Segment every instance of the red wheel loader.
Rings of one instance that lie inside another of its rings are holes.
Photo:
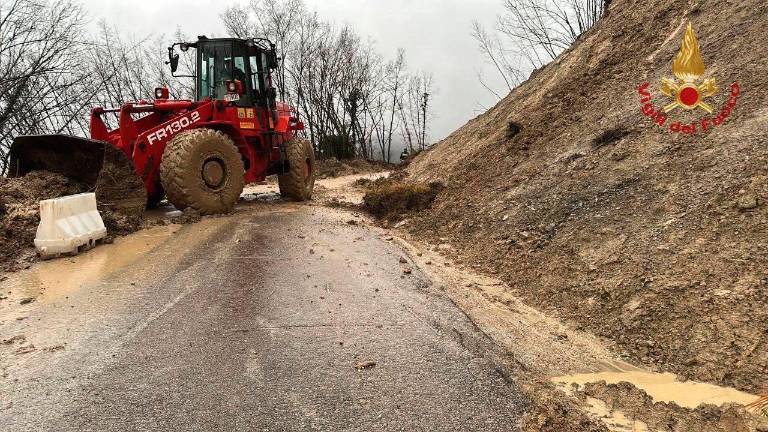
[[[233,210],[245,184],[263,181],[268,175],[277,175],[281,194],[288,199],[303,201],[311,198],[315,176],[315,157],[311,144],[295,137],[304,127],[291,107],[278,101],[271,73],[278,65],[275,45],[266,39],[209,39],[201,35],[196,42],[175,44],[169,48],[169,64],[175,77],[178,69],[179,55],[176,50],[196,49],[196,74],[186,77],[195,79],[196,96],[194,100],[171,100],[167,88],[157,88],[153,101],[128,102],[116,109],[97,107],[92,110],[90,122],[91,139],[58,135],[17,137],[11,148],[9,176],[19,177],[36,170],[46,170],[60,173],[91,186],[101,205],[119,211],[137,211],[156,204],[165,197],[178,209],[193,208],[203,214],[223,213]],[[119,127],[110,131],[104,116],[111,113],[117,117]]]

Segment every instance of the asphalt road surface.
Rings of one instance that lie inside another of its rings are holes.
[[[77,261],[52,264],[37,271],[46,288],[33,303],[0,312],[1,348],[0,429],[10,431],[300,431],[309,430],[516,431],[522,405],[520,393],[499,370],[491,344],[418,268],[405,275],[399,249],[371,229],[346,223],[351,215],[318,207],[278,203],[240,206],[234,216],[204,220],[199,224],[157,229],[90,254],[105,254],[95,273]],[[359,371],[356,366],[368,362],[376,365]]]

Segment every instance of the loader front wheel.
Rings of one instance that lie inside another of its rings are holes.
[[[310,142],[303,140],[295,139],[286,144],[286,154],[289,167],[289,171],[283,175],[278,176],[278,180],[280,192],[283,197],[297,201],[305,201],[311,199],[314,187],[316,171],[316,165],[314,151]]]
[[[162,186],[168,199],[177,209],[182,210],[190,207],[205,215],[231,212],[240,196],[244,187],[244,166],[240,155],[234,143],[226,134],[210,129],[196,129],[178,134],[166,146],[160,168],[160,175]]]

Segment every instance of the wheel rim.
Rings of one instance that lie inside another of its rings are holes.
[[[216,158],[209,158],[204,162],[201,173],[203,181],[205,182],[206,186],[212,189],[218,189],[222,187],[226,179],[226,170],[223,160]]]

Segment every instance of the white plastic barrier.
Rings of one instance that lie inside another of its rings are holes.
[[[40,222],[34,243],[41,258],[49,258],[65,254],[75,254],[81,249],[88,249],[95,246],[96,241],[105,237],[107,230],[97,209],[97,204],[94,192],[40,201]]]

